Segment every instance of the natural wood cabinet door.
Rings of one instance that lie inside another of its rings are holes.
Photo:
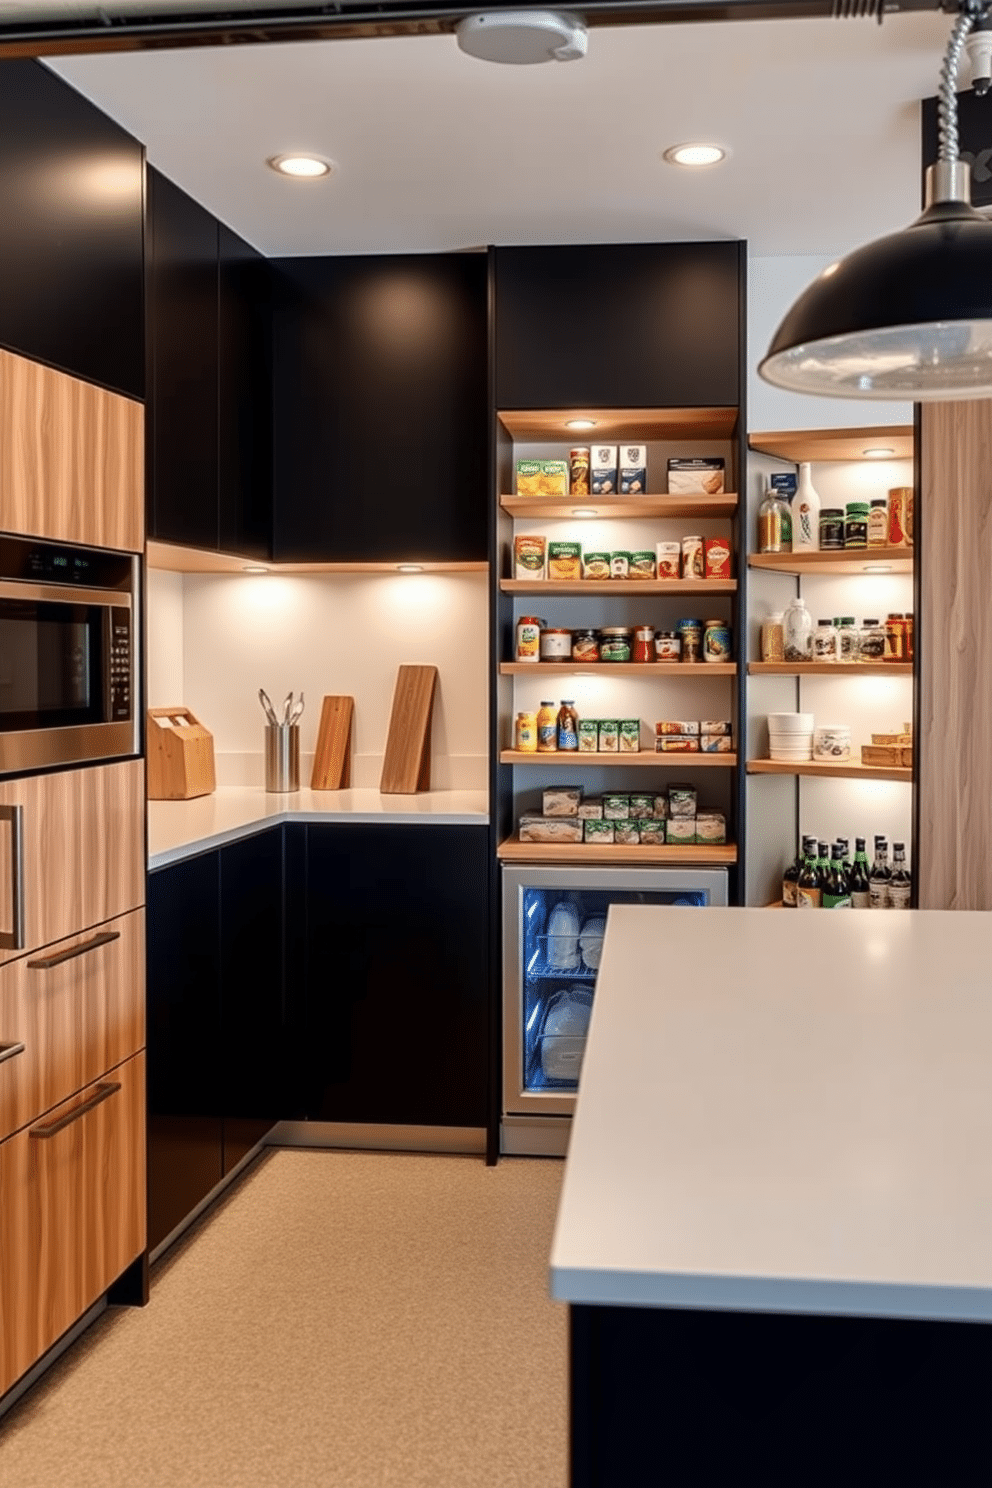
[[[143,404],[0,349],[0,530],[101,547],[140,552],[144,544],[144,411]]]
[[[145,1046],[145,955],[144,910],[138,910],[0,967],[0,1140],[29,1123]]]
[[[145,1091],[143,1054],[138,1054],[0,1145],[0,1394],[11,1386],[85,1311],[145,1248]]]
[[[32,777],[0,781],[0,963],[82,931],[141,906],[144,902],[145,868],[144,841],[144,762],[138,759],[113,764]],[[23,919],[23,936],[15,933],[18,920]]]

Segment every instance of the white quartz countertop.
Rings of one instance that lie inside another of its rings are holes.
[[[992,1317],[992,913],[923,911],[819,913],[621,906],[610,912],[551,1258],[552,1295],[567,1302],[991,1321]]]
[[[331,792],[306,789],[284,794],[269,794],[260,787],[220,787],[213,794],[186,801],[149,801],[148,806],[148,868],[157,869],[199,852],[230,843],[266,827],[286,822],[318,822],[375,824],[485,825],[488,821],[488,801],[485,791],[437,791],[408,796],[384,795],[373,789],[353,789]]]

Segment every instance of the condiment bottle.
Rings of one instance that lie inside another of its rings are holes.
[[[537,752],[557,752],[557,720],[558,714],[553,702],[549,700],[542,700],[537,715]]]
[[[761,632],[761,660],[767,662],[783,662],[785,658],[783,618],[782,612],[776,612],[766,617],[762,623]]]
[[[640,663],[648,663],[654,661],[654,639],[655,635],[653,626],[639,626],[635,628],[632,661]]]
[[[899,663],[905,660],[905,619],[901,613],[889,613],[885,627],[884,662]]]
[[[537,729],[537,715],[533,712],[520,712],[516,715],[515,730],[515,750],[522,753],[532,753],[537,751],[538,744]]]
[[[540,662],[540,634],[545,622],[538,617],[532,616],[520,616],[516,626],[516,648],[515,659],[519,662],[536,663]]]
[[[557,715],[557,747],[559,751],[578,751],[578,728],[577,715],[573,700],[563,700]]]
[[[888,545],[888,502],[886,497],[872,499],[868,514],[867,539],[867,546],[872,547]]]
[[[811,480],[811,466],[807,461],[799,464],[799,479],[792,505],[793,539],[792,546],[794,552],[817,551],[819,547],[819,520],[821,501]]]
[[[775,489],[770,486],[760,505],[758,515],[758,548],[760,553],[779,553],[788,550],[785,540],[785,527],[790,514],[786,506]]]

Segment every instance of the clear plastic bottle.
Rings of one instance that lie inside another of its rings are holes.
[[[830,663],[839,661],[840,657],[839,635],[831,619],[818,619],[817,628],[812,637],[812,652],[814,661]]]
[[[786,661],[806,661],[810,659],[813,627],[813,620],[803,600],[797,597],[790,602],[783,614],[784,649]]]
[[[781,553],[789,550],[789,545],[785,540],[785,529],[787,524],[791,526],[789,511],[776,490],[770,486],[760,505],[758,515],[758,547],[760,553]]]
[[[793,552],[819,550],[819,523],[821,504],[820,498],[812,482],[810,464],[805,462],[799,465],[799,478],[796,492],[792,504],[793,536]]]

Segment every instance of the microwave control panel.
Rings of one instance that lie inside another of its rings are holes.
[[[132,674],[131,610],[122,606],[112,606],[110,614],[110,722],[130,720],[132,714],[131,682]]]

